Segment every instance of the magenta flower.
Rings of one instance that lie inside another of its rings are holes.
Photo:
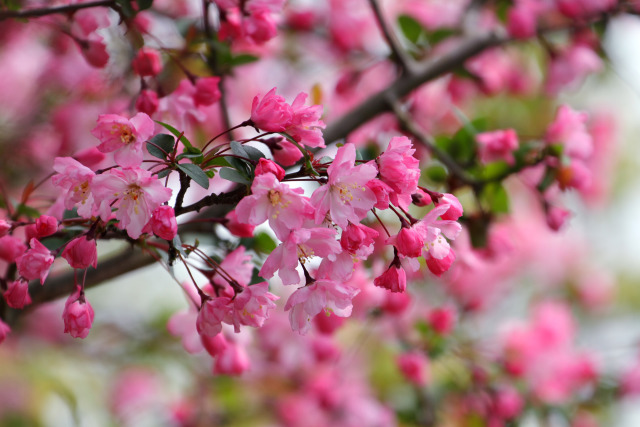
[[[154,129],[154,124],[150,117],[144,113],[137,113],[134,117],[129,120],[124,117],[114,114],[110,114],[100,115],[97,122],[99,124],[90,132],[102,142],[97,148],[103,153],[114,152],[114,157],[117,164],[123,167],[136,167],[140,165],[143,159],[143,143],[153,135]]]
[[[11,332],[11,328],[3,321],[0,318],[0,345],[6,339],[7,335]]]
[[[374,279],[374,284],[375,286],[387,289],[392,292],[396,292],[400,293],[406,291],[406,273],[404,269],[401,265],[398,258],[395,258],[387,270],[380,276]]]
[[[349,221],[353,223],[359,223],[376,203],[377,199],[374,193],[367,185],[370,180],[374,179],[377,174],[375,167],[369,164],[354,166],[355,158],[355,148],[353,144],[346,144],[339,148],[334,160],[327,171],[329,177],[327,185],[323,185],[314,191],[310,201],[315,209],[315,220],[319,225],[325,218],[326,213],[330,212],[331,219],[342,228],[346,228]]]
[[[208,300],[203,304],[198,314],[196,324],[197,330],[199,334],[210,337],[214,336],[220,333],[222,329],[222,321],[230,315],[231,309],[231,299],[227,297],[217,297]]]
[[[55,157],[53,169],[58,173],[52,177],[52,182],[54,186],[59,187],[65,190],[64,199],[64,205],[66,209],[71,209],[76,206],[79,215],[84,218],[89,218],[93,215],[94,199],[91,190],[91,183],[95,174],[92,170],[83,165],[71,157]]]
[[[240,332],[240,325],[245,325],[255,327],[261,327],[268,316],[270,310],[276,307],[274,302],[280,298],[268,292],[269,286],[267,282],[260,283],[245,287],[241,293],[237,294],[232,304],[231,320],[236,333]]]
[[[293,330],[297,331],[301,334],[305,334],[311,328],[311,319],[324,310],[328,314],[332,313],[339,317],[349,317],[353,308],[352,299],[361,291],[357,288],[330,280],[321,279],[316,281],[312,284],[298,289],[290,296],[285,306],[285,310],[290,310],[289,317],[291,325]]]
[[[3,294],[4,299],[9,307],[17,309],[21,309],[25,306],[31,304],[32,301],[28,292],[28,282],[24,280],[17,280],[8,283],[8,288]]]
[[[363,260],[373,253],[375,240],[380,234],[375,230],[362,224],[357,223],[357,224],[350,223],[342,232],[340,241],[342,249]]]
[[[503,160],[510,165],[514,164],[515,160],[513,156],[513,151],[518,148],[518,138],[515,130],[511,129],[480,133],[476,135],[476,140],[478,144],[478,152],[481,163],[487,163],[499,160]]]
[[[266,173],[255,177],[252,186],[252,194],[243,198],[238,204],[236,211],[237,217],[240,222],[252,225],[258,225],[267,220],[279,239],[285,241],[291,230],[300,228],[305,220],[311,216],[313,209],[307,198],[302,195],[304,191],[302,188],[291,188],[288,184],[280,183],[272,173]]]
[[[85,338],[91,329],[94,318],[94,311],[89,303],[86,299],[84,293],[79,286],[78,286],[73,294],[67,299],[63,313],[63,318],[65,327],[64,332],[69,334],[75,338]]]
[[[321,105],[306,106],[305,108],[304,104],[308,96],[306,93],[302,92],[297,95],[292,104],[293,116],[292,125],[285,131],[298,142],[302,143],[308,147],[319,148],[325,147],[322,131],[326,126],[320,118],[322,115],[323,109]]]
[[[548,144],[561,143],[564,147],[564,154],[573,158],[585,159],[592,155],[593,149],[593,140],[587,129],[586,124],[588,117],[586,113],[576,111],[565,105],[561,105],[558,109],[554,120],[547,129],[545,140]]]
[[[68,261],[69,265],[73,268],[82,269],[87,268],[90,266],[97,267],[97,249],[95,240],[90,240],[85,236],[81,236],[68,243],[61,256]]]
[[[291,107],[282,96],[276,95],[276,88],[274,88],[261,99],[257,95],[253,100],[251,114],[251,120],[257,128],[270,132],[283,132],[292,124],[293,116],[293,111]]]
[[[16,260],[19,273],[24,278],[28,280],[34,280],[39,278],[42,284],[44,283],[54,260],[54,257],[46,247],[36,239],[32,238],[30,242],[30,249]]]
[[[174,210],[171,206],[165,205],[161,205],[153,211],[151,222],[150,222],[153,233],[160,238],[170,241],[177,235],[177,222],[175,216]]]
[[[169,200],[172,191],[162,185],[162,183],[149,172],[138,168],[124,170],[112,169],[105,173],[94,178],[92,185],[94,196],[100,207],[100,215],[105,222],[111,217],[111,207],[117,208],[116,217],[120,222],[120,226],[124,229],[131,238],[136,239],[140,236],[144,227],[152,217],[152,212],[163,203]]]
[[[386,151],[379,156],[377,160],[381,180],[390,186],[393,191],[390,195],[390,199],[392,203],[401,207],[407,210],[411,200],[411,195],[416,192],[418,181],[420,177],[419,161],[413,155],[415,151],[412,147],[412,142],[405,136],[392,138]]]

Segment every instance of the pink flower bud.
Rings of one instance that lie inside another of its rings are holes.
[[[31,304],[32,301],[28,292],[28,282],[24,280],[16,280],[8,284],[8,289],[4,292],[3,296],[6,302],[9,307],[17,309],[21,309],[25,306]]]
[[[427,318],[429,324],[432,328],[436,332],[441,335],[446,335],[450,333],[455,326],[456,322],[456,312],[454,308],[450,306],[444,306],[442,307],[434,308],[429,314]]]
[[[384,302],[381,307],[384,311],[390,314],[399,314],[405,311],[411,302],[411,296],[407,293],[386,293]]]
[[[75,338],[85,338],[88,334],[91,328],[94,317],[94,311],[81,290],[78,286],[75,292],[67,299],[63,313],[63,318],[65,326],[64,332],[69,334]]]
[[[214,373],[217,374],[236,375],[240,375],[249,369],[250,365],[250,360],[245,350],[238,345],[231,343],[217,358],[214,367]]]
[[[45,215],[41,215],[36,221],[36,234],[38,238],[49,236],[53,234],[57,231],[58,227],[58,223],[57,219],[51,216]]]
[[[205,77],[197,80],[193,97],[196,106],[202,105],[207,106],[212,105],[222,97],[219,88],[220,77]]]
[[[241,223],[238,220],[237,215],[235,210],[228,213],[225,217],[227,221],[224,225],[232,234],[238,237],[253,237],[253,233],[255,226],[253,225]]]
[[[171,206],[165,205],[161,205],[153,212],[151,221],[150,221],[153,232],[156,236],[169,241],[173,240],[177,233],[177,225],[174,210]]]
[[[415,258],[420,256],[424,245],[423,239],[417,231],[412,228],[403,227],[395,237],[395,241],[394,244],[399,253],[407,257],[411,257]]]
[[[271,173],[275,175],[279,181],[282,181],[285,175],[284,169],[274,162],[263,158],[261,158],[255,170],[255,176],[261,175],[265,173]]]
[[[0,259],[12,263],[21,255],[25,252],[27,248],[25,244],[19,239],[13,236],[7,235],[0,238]]]
[[[39,278],[42,284],[44,283],[54,260],[54,257],[46,247],[36,239],[31,239],[30,243],[31,249],[17,259],[18,271],[22,277],[28,280],[34,280]]]
[[[495,415],[505,420],[514,418],[520,414],[524,406],[524,402],[522,397],[514,388],[508,387],[503,387],[496,392],[493,404]]]
[[[97,246],[95,240],[88,240],[87,236],[81,236],[71,241],[65,248],[61,256],[66,260],[72,268],[80,269],[84,269],[90,266],[97,267]]]
[[[274,132],[280,132],[284,131],[292,124],[293,116],[293,111],[291,107],[282,96],[276,95],[276,88],[274,88],[261,99],[257,95],[253,100],[251,115],[251,120],[256,127],[265,131]]]
[[[0,319],[0,345],[6,339],[7,335],[11,332],[11,328],[5,323]]]
[[[274,160],[278,163],[284,166],[292,166],[302,157],[302,153],[300,151],[295,145],[290,142],[283,139],[279,139],[278,142],[272,142],[268,144],[271,150]]]
[[[83,165],[91,169],[96,168],[107,156],[95,147],[90,147],[76,153],[76,154],[72,157]]]
[[[518,5],[510,9],[507,16],[507,28],[509,35],[517,39],[526,39],[534,36],[536,32],[537,18],[535,11],[533,10],[524,3],[524,5]]]
[[[82,54],[87,62],[91,65],[98,68],[104,68],[107,64],[109,60],[109,54],[107,53],[106,46],[101,36],[99,39],[91,40],[85,40],[79,41],[79,45]]]
[[[213,357],[220,355],[229,345],[229,344],[224,335],[220,333],[212,337],[200,334],[201,341],[203,346],[208,353]]]
[[[419,188],[418,188],[416,192],[412,195],[412,203],[417,206],[424,207],[422,206],[427,206],[432,203],[432,200],[429,194],[428,194]]]
[[[161,59],[159,53],[154,49],[143,47],[138,52],[135,58],[133,59],[132,64],[133,71],[138,75],[143,76],[155,76],[161,71],[162,67]]]
[[[332,334],[344,324],[347,318],[337,316],[331,312],[327,312],[326,315],[321,314],[314,317],[313,321],[318,331],[324,334],[328,335]]]
[[[442,198],[439,199],[438,204],[449,204],[450,206],[448,210],[443,214],[439,215],[444,220],[450,220],[457,221],[463,213],[463,209],[461,204],[457,198],[453,195],[449,193],[445,193]]]
[[[409,353],[404,353],[397,358],[397,364],[400,370],[407,380],[418,386],[423,386],[430,380],[429,361],[424,354],[417,352],[411,352]]]
[[[135,106],[137,111],[144,113],[151,116],[157,111],[159,102],[157,93],[154,90],[145,89],[140,92],[140,94],[136,100]]]
[[[362,249],[371,246],[371,251],[365,251],[370,253],[373,249],[374,240],[378,237],[379,233],[375,230],[362,224],[357,224],[349,223],[346,229],[343,230],[340,241],[342,249],[352,254],[356,254]]]
[[[438,259],[430,256],[426,259],[427,266],[431,272],[435,275],[439,277],[445,272],[448,271],[456,257],[453,249],[450,249],[449,254],[442,259]]]
[[[0,220],[0,237],[2,237],[6,235],[11,228],[11,224],[5,220]]]
[[[559,231],[564,225],[567,221],[571,215],[570,211],[559,207],[554,206],[550,206],[547,210],[546,219],[547,224],[551,229],[555,231]]]
[[[374,285],[380,287],[390,290],[392,292],[404,292],[406,288],[406,272],[400,265],[396,266],[393,262],[392,265],[380,276],[374,279]]]

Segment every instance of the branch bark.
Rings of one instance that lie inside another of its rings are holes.
[[[0,11],[0,21],[2,20],[16,18],[32,18],[45,16],[53,14],[68,13],[72,13],[78,10],[87,8],[98,7],[112,7],[116,5],[116,0],[99,0],[97,1],[45,8],[12,11]]]

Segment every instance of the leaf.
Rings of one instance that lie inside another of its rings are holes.
[[[21,203],[16,208],[16,212],[20,215],[24,215],[31,218],[37,218],[41,216],[40,212],[36,209]]]
[[[229,164],[230,164],[231,168],[236,169],[241,175],[245,177],[249,180],[252,172],[251,166],[245,161],[241,159],[233,157],[227,156],[226,159]]]
[[[120,10],[121,10],[125,17],[130,18],[134,17],[136,13],[131,4],[130,0],[116,0],[116,3],[120,6]]]
[[[242,145],[237,141],[231,141],[230,144],[231,151],[236,155],[241,157],[248,158],[249,158],[249,156]]]
[[[152,6],[153,0],[136,0],[136,2],[138,6],[138,10],[140,11],[148,9]]]
[[[198,166],[193,164],[187,163],[182,164],[178,164],[177,167],[199,185],[207,190],[209,187],[209,179],[205,172]]]
[[[399,16],[397,21],[401,31],[405,38],[413,44],[417,44],[420,37],[424,32],[422,25],[416,20],[410,16],[406,15]]]
[[[168,169],[161,170],[157,175],[158,178],[160,179],[165,177],[168,176],[171,171],[171,169],[167,168]]]
[[[259,60],[260,58],[253,55],[247,54],[240,54],[232,57],[230,61],[230,65],[234,67],[254,62]]]
[[[480,196],[483,201],[487,204],[492,213],[509,213],[509,197],[504,187],[501,183],[495,182],[497,183],[491,183],[485,186]]]
[[[229,168],[221,168],[219,172],[220,177],[230,181],[247,185],[251,185],[249,179],[238,172],[237,170]]]
[[[225,156],[221,156],[219,157],[215,157],[207,162],[203,165],[204,167],[215,166],[231,167],[230,163],[223,157]]]
[[[166,134],[158,134],[151,138],[146,144],[147,150],[152,156],[162,159],[166,159],[168,153],[172,153],[175,143],[175,139],[173,136]]]
[[[180,160],[184,158],[188,158],[191,159],[192,163],[197,164],[201,164],[204,159],[204,157],[201,150],[195,147],[185,147],[184,151],[176,157],[176,160]]]
[[[273,238],[266,233],[262,232],[258,232],[254,237],[254,243],[253,248],[257,251],[265,254],[269,254],[277,247],[277,243],[273,239]]]
[[[243,146],[248,156],[248,158],[256,162],[265,157],[264,153],[258,149],[254,147],[246,145]]]
[[[425,171],[427,178],[434,182],[439,183],[444,182],[448,179],[448,175],[446,170],[443,166],[439,165],[435,165],[428,167]]]
[[[172,126],[166,123],[159,121],[154,121],[157,123],[162,126],[166,129],[168,130],[177,138],[179,137],[181,142],[187,147],[193,148],[193,146],[189,140],[184,136],[184,134]]]
[[[510,171],[511,167],[504,161],[496,161],[488,164],[482,169],[481,176],[483,180],[491,181],[501,177],[505,176]]]

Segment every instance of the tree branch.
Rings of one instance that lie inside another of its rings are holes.
[[[0,20],[15,18],[31,18],[62,13],[62,14],[71,13],[81,9],[96,7],[112,7],[116,5],[116,0],[99,0],[97,1],[59,6],[57,6],[48,8],[30,9],[14,11],[0,11]]]
[[[406,52],[399,43],[397,38],[391,28],[387,25],[382,13],[378,0],[369,0],[370,5],[374,13],[382,33],[388,44],[391,50],[392,55],[398,65],[402,68],[403,72],[410,74],[414,72],[415,63],[411,57]]]
[[[226,193],[214,194],[210,194],[199,201],[190,205],[183,207],[176,207],[175,214],[177,216],[186,213],[195,211],[199,212],[202,208],[214,205],[236,205],[246,194],[246,186],[239,186],[231,191]]]

